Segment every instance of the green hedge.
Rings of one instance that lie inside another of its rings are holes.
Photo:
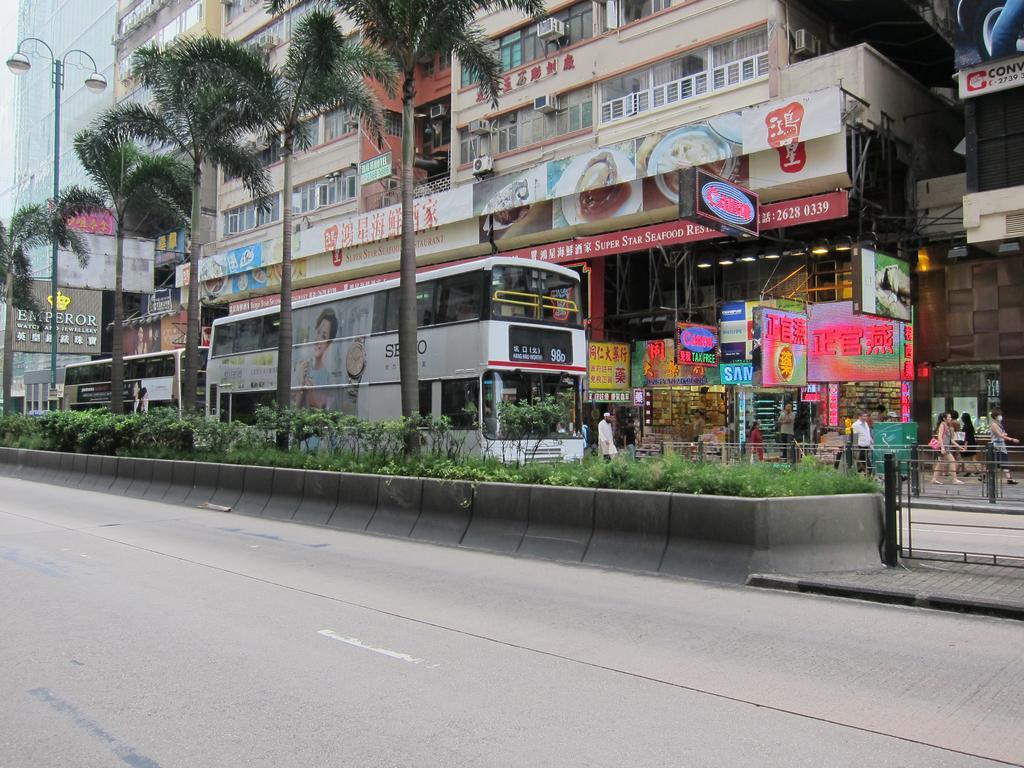
[[[776,497],[880,492],[876,481],[807,462],[794,467],[743,463],[730,466],[686,460],[677,456],[635,461],[591,458],[581,463],[527,464],[519,467],[465,455],[458,435],[445,420],[366,422],[338,414],[305,411],[283,412],[265,409],[258,414],[256,425],[227,424],[165,410],[116,417],[105,411],[53,412],[37,418],[10,416],[0,417],[0,441],[4,446],[107,455],[118,455],[448,479],[751,497]],[[430,448],[415,457],[403,457],[404,438],[410,429],[418,429],[428,436]],[[283,429],[298,448],[286,451],[276,448],[275,436]]]

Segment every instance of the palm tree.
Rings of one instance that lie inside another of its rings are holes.
[[[282,240],[282,261],[278,342],[277,398],[279,408],[284,409],[290,406],[293,335],[291,303],[291,259],[293,200],[292,164],[295,151],[309,148],[310,139],[304,127],[309,117],[341,108],[368,123],[375,134],[382,133],[383,125],[379,106],[365,79],[374,78],[389,88],[393,80],[393,71],[389,61],[376,51],[346,40],[330,12],[317,8],[305,14],[295,28],[284,64],[273,71],[273,110],[269,113],[267,129],[272,140],[280,140],[283,161]]]
[[[67,227],[66,219],[81,211],[68,209],[59,200],[55,209],[37,204],[20,207],[13,213],[7,226],[0,220],[0,273],[4,285],[3,300],[6,306],[6,324],[3,357],[3,404],[5,414],[13,411],[12,392],[15,331],[15,306],[38,310],[32,291],[33,277],[28,255],[34,249],[52,245],[72,251],[83,263],[88,257],[81,236]]]
[[[180,38],[163,49],[148,47],[136,50],[132,62],[142,84],[151,91],[153,107],[133,103],[119,105],[107,111],[97,126],[100,131],[162,146],[180,155],[191,168],[191,211],[187,329],[182,391],[182,408],[189,411],[196,410],[200,331],[200,305],[198,266],[201,244],[201,187],[205,166],[211,164],[240,179],[253,198],[264,202],[269,193],[268,176],[248,138],[264,125],[271,91],[270,75],[260,55],[237,42],[204,36]]]
[[[190,168],[176,156],[144,153],[135,143],[116,134],[110,134],[94,129],[80,131],[74,140],[75,151],[85,171],[95,186],[95,191],[76,187],[65,190],[62,196],[66,202],[85,207],[89,200],[99,199],[112,210],[116,224],[115,277],[112,342],[111,391],[111,413],[123,414],[123,383],[124,379],[123,338],[124,305],[123,296],[123,239],[130,223],[135,232],[145,231],[147,221],[152,228],[154,219],[167,223],[181,224],[187,221],[190,201]]]
[[[330,0],[331,4],[355,23],[365,44],[378,49],[392,61],[400,75],[403,111],[402,162],[400,183],[402,210],[400,273],[399,345],[402,415],[411,418],[418,412],[418,401],[415,233],[413,219],[413,199],[415,70],[417,61],[424,57],[453,55],[478,78],[480,89],[495,106],[501,93],[501,62],[475,18],[493,10],[517,11],[538,19],[545,15],[545,0]],[[287,0],[270,0],[267,7],[275,12],[287,4]],[[415,450],[415,436],[411,435],[408,449]]]

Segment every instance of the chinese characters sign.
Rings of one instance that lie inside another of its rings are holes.
[[[67,220],[67,225],[69,229],[86,234],[110,236],[114,236],[116,232],[116,224],[113,214],[107,210],[85,212]]]
[[[633,381],[638,384],[642,382],[645,387],[660,386],[716,385],[720,383],[718,366],[679,364],[675,339],[636,342],[633,357]]]
[[[501,87],[503,94],[511,91],[548,78],[554,76],[560,71],[570,71],[576,68],[573,54],[569,53],[560,58],[554,57],[548,59],[509,73],[503,77]],[[477,89],[476,102],[483,102],[487,98],[482,90]]]
[[[853,302],[836,302],[813,305],[810,309],[808,380],[822,382],[895,381],[913,380],[913,324],[853,314]]]
[[[63,288],[58,290],[56,301],[57,348],[58,354],[100,354],[102,293],[97,291]],[[38,310],[16,307],[14,311],[14,350],[20,352],[49,353],[51,342],[51,319],[54,309],[50,294],[50,283],[46,281],[34,281],[32,291]]]
[[[755,344],[754,355],[755,385],[770,387],[806,387],[808,376],[808,318],[802,314],[757,306],[754,310],[754,334]]]
[[[630,363],[630,352],[629,345],[625,343],[599,342],[590,342],[588,349],[588,388],[593,391],[602,390],[627,390],[630,385],[629,375]]]
[[[748,154],[769,150],[776,150],[810,140],[839,133],[842,129],[842,92],[837,86],[794,97],[762,104],[743,111],[743,153]],[[798,149],[793,159],[800,153]]]

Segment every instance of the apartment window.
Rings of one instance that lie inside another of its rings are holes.
[[[559,96],[559,110],[552,114],[535,111],[532,106],[502,116],[495,121],[488,149],[482,150],[479,136],[470,134],[465,129],[460,132],[460,162],[471,162],[480,154],[492,153],[497,154],[524,147],[568,133],[593,127],[593,95],[590,86]]]
[[[600,83],[601,107],[601,122],[606,123],[704,95],[711,91],[758,79],[768,75],[767,30],[763,28],[755,32],[711,47],[689,52],[682,56]]]
[[[627,24],[661,11],[672,6],[671,0],[621,0],[620,24]]]
[[[231,22],[251,8],[262,4],[262,0],[235,0],[231,5],[226,6],[226,22]]]
[[[224,212],[223,217],[224,236],[228,236],[242,232],[280,220],[280,194],[276,193],[271,197],[269,209],[258,209],[255,203],[251,202]]]
[[[402,136],[402,125],[403,119],[401,114],[397,112],[389,110],[384,110],[383,116],[385,133],[394,136]]]
[[[284,42],[285,28],[285,19],[278,19],[273,23],[254,34],[246,38],[242,43],[247,46],[259,48],[265,50],[271,49]]]
[[[357,191],[357,175],[355,169],[346,169],[342,174],[332,178],[324,177],[296,186],[293,191],[293,209],[296,214],[305,213],[315,209],[355,199]]]
[[[263,166],[268,166],[280,160],[281,158],[281,145],[280,138],[276,136],[271,139],[266,147],[264,147],[260,153],[260,161]]]
[[[535,21],[525,26],[503,36],[497,40],[499,57],[503,71],[507,71],[544,57],[547,52],[547,45],[537,38],[536,31],[537,25]],[[593,3],[588,0],[551,15],[551,17],[565,23],[566,39],[563,45],[570,45],[593,37]],[[462,87],[465,87],[477,81],[479,76],[464,67],[461,74]]]
[[[187,30],[201,22],[202,16],[202,2],[198,2],[193,4],[187,9],[183,15],[183,30]]]
[[[329,141],[348,133],[356,131],[358,127],[357,121],[344,109],[339,109],[325,114],[325,141]]]

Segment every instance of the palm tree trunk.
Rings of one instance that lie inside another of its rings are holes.
[[[123,222],[118,220],[116,233],[115,266],[115,276],[113,318],[111,350],[111,396],[110,411],[114,414],[122,414],[124,410],[124,401],[123,397],[124,385],[123,334],[124,309],[123,290]]]
[[[12,400],[13,376],[13,366],[14,352],[13,347],[15,336],[15,315],[13,303],[13,289],[14,277],[12,268],[9,264],[7,272],[4,289],[4,295],[6,318],[6,323],[4,339],[3,364],[3,405],[4,413],[13,413],[14,407]]]
[[[293,152],[290,138],[286,139],[283,152],[282,255],[280,294],[280,310],[278,336],[277,400],[278,410],[284,410],[290,407],[293,336],[292,311],[292,264],[291,264],[293,205],[292,172]],[[282,431],[277,436],[278,448],[288,449],[288,431]]]
[[[190,239],[188,299],[186,341],[181,398],[184,412],[194,412],[196,408],[196,394],[198,383],[198,370],[201,314],[200,309],[199,270],[198,271],[201,218],[201,167],[197,164],[193,171],[191,226]]]
[[[402,218],[400,270],[399,337],[399,356],[402,416],[408,418],[418,414],[419,406],[417,317],[416,296],[416,265],[415,234],[413,212],[413,177],[415,132],[414,125],[414,104],[415,88],[412,70],[406,70],[403,83],[403,120],[401,185]],[[414,453],[418,447],[417,434],[409,433],[406,446],[407,453]]]

